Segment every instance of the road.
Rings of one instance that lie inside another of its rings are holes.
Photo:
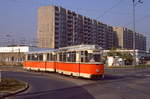
[[[150,69],[126,69],[108,70],[106,71],[106,75],[104,79],[95,80],[91,80],[74,78],[57,74],[53,73],[39,73],[35,72],[17,71],[16,72],[16,68],[14,71],[3,71],[2,74],[3,77],[11,77],[15,78],[29,82],[30,86],[30,88],[26,91],[22,93],[18,94],[14,96],[8,97],[8,99],[150,99],[150,83],[149,85],[150,79]]]
[[[60,78],[64,76],[59,76],[57,73],[58,78],[54,78],[57,76],[52,75],[48,75],[48,76],[41,74],[43,73],[39,73],[33,74],[35,73],[21,72],[16,72],[4,71],[3,73],[2,71],[2,76],[5,77],[17,78],[17,79],[25,81],[29,83],[30,87],[27,91],[11,97],[8,98],[11,99],[71,99],[69,98],[74,99],[80,98],[89,99],[93,99],[92,95],[89,94],[86,90],[81,87],[79,87],[73,83],[68,80],[64,80]]]

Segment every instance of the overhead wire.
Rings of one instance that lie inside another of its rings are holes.
[[[147,18],[150,18],[150,14],[146,15],[138,19],[136,19],[136,23],[139,22],[140,22]],[[124,26],[129,26],[133,23],[128,23]]]
[[[102,15],[98,16],[97,19],[102,18],[108,13],[110,13],[114,8],[116,8],[118,5],[121,4],[123,0],[118,0],[118,2],[114,4],[112,7],[109,8],[110,8],[103,12]],[[140,22],[143,21],[145,18],[148,18],[150,16],[150,14],[147,15],[141,18],[136,20],[136,22]],[[12,1],[16,3],[21,3],[17,1],[20,1],[20,0],[9,0],[9,1]],[[48,0],[48,2],[51,2],[52,3],[52,6],[54,4],[54,1],[53,0]],[[126,27],[130,26],[132,23],[129,23],[125,25]],[[32,2],[30,2],[35,4],[35,1],[33,1],[31,0]],[[40,3],[41,4],[42,2],[41,3],[37,0],[37,2],[36,3]],[[44,3],[46,2],[47,3],[47,0],[44,2],[44,0],[43,1]],[[49,3],[50,4],[50,3]],[[80,9],[81,10],[81,9]]]
[[[119,5],[123,0],[119,0],[118,2],[108,9],[101,14],[103,15],[98,16],[97,19],[102,18],[103,17],[113,9]]]

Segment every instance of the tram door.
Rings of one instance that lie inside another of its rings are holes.
[[[46,53],[42,53],[42,55],[41,53],[42,57],[44,64],[43,62],[44,66],[44,71],[46,71],[46,62],[47,58],[46,60],[47,56],[46,58]]]
[[[53,67],[55,72],[56,72],[57,60],[57,53],[53,53],[55,52],[51,53],[53,54],[53,57],[54,67]]]
[[[80,55],[81,57],[80,53],[81,54],[78,50],[76,53],[76,63],[78,70],[78,76],[80,76]]]

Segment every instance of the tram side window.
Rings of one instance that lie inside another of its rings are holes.
[[[66,52],[64,52],[63,55],[63,62],[66,62]]]
[[[88,52],[86,51],[81,51],[81,62],[88,62]]]
[[[61,53],[59,53],[59,61],[63,61],[63,54]]]
[[[95,62],[100,62],[101,60],[101,55],[99,54],[94,54],[94,58]]]
[[[92,53],[88,53],[88,58],[89,62],[95,62],[95,58],[94,60],[93,55]]]
[[[31,60],[35,60],[34,57],[33,53],[31,56]]]
[[[76,52],[72,52],[72,62],[76,62]]]
[[[81,58],[81,62],[84,62],[84,58],[82,56]]]
[[[89,62],[89,58],[88,53],[89,52],[85,51],[85,62]]]
[[[41,61],[43,60],[43,55],[41,54],[38,55],[38,60]]]
[[[55,54],[56,55],[52,55],[52,60],[55,61],[57,60],[57,55]]]
[[[67,52],[66,54],[67,58],[67,62],[76,62],[76,52]]]
[[[47,60],[49,61],[53,61],[52,53],[48,53],[47,56]]]
[[[66,54],[67,58],[67,62],[71,62],[71,52],[67,52]]]
[[[32,59],[30,60],[38,60],[38,55],[36,54],[32,54]]]
[[[81,55],[84,55],[84,51],[81,51]]]
[[[29,53],[27,56],[27,60],[32,60],[32,57]]]
[[[50,58],[49,52],[47,55],[47,59],[45,60],[49,61],[49,56]]]
[[[84,51],[81,51],[80,55],[81,53],[81,62],[84,62]]]
[[[27,55],[27,60],[30,60],[30,55]]]

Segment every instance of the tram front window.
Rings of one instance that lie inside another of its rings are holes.
[[[85,52],[85,57],[81,57],[81,62],[100,62],[101,61],[101,57],[99,53],[88,53],[86,50]]]
[[[88,57],[89,62],[100,62],[101,59],[100,56],[101,58],[100,54],[94,54],[90,53],[89,52]]]
[[[96,63],[97,62],[101,62],[101,58],[100,54],[94,54],[93,57]]]

